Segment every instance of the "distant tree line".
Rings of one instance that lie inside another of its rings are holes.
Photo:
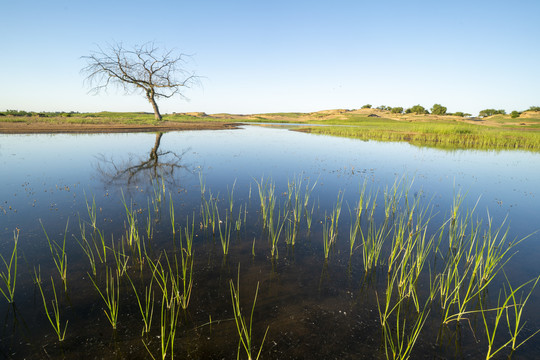
[[[418,104],[404,110],[404,107],[392,107],[384,105],[381,105],[375,108],[381,110],[389,111],[393,114],[422,114],[445,115],[451,115],[463,117],[468,117],[472,114],[462,112],[460,111],[452,113],[447,113],[447,107],[443,106],[440,104],[434,104],[430,110],[428,110],[422,106]],[[480,111],[478,117],[484,117],[496,115],[506,115],[506,111],[502,109],[486,109]],[[512,118],[516,118],[520,116],[522,112],[514,110],[510,114]],[[531,106],[527,111],[540,111],[540,106]],[[370,104],[362,105],[362,109],[371,109],[372,105]]]
[[[73,112],[75,111],[67,112],[31,112],[20,110],[5,110],[7,111],[0,112],[0,116],[4,116],[29,117],[58,117],[60,116],[65,117],[69,117],[76,114],[81,114],[78,112]]]

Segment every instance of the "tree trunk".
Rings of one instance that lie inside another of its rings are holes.
[[[163,134],[162,132],[158,132],[160,133],[156,133],[156,138],[154,146],[151,151],[150,155],[150,159],[153,160],[155,160],[157,164],[158,154],[157,152],[160,145],[160,141]]]
[[[147,97],[150,103],[152,104],[155,116],[155,119],[159,121],[160,120],[162,120],[162,117],[159,111],[156,101],[155,101],[153,93],[149,92],[147,92]]]

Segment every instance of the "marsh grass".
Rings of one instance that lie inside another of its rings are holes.
[[[216,207],[216,209],[218,226],[219,234],[223,252],[223,255],[227,255],[229,251],[229,248],[231,233],[232,224],[230,222],[227,211],[226,212],[225,221],[221,221],[219,216],[219,212]],[[223,232],[222,229],[222,223],[224,223],[223,228],[224,226]]]
[[[54,263],[64,284],[64,289],[67,290],[67,260],[66,245],[66,241],[68,230],[69,220],[67,221],[62,243],[61,245],[57,242],[55,240],[51,240],[48,235],[43,224],[40,219],[41,226],[45,234]]]
[[[89,277],[95,288],[103,300],[107,308],[103,310],[113,329],[116,330],[117,326],[119,310],[120,286],[120,275],[117,270],[113,272],[113,270],[106,267],[105,282],[105,289],[103,290],[99,287],[94,279],[88,274]]]
[[[240,353],[242,349],[249,360],[255,359],[259,359],[269,328],[267,327],[257,353],[256,348],[253,342],[252,336],[253,324],[253,318],[259,287],[259,282],[257,285],[251,310],[249,321],[242,313],[242,309],[240,303],[240,266],[239,264],[236,286],[231,278],[229,282],[234,318],[239,336],[238,351],[237,358],[240,358]]]
[[[262,219],[263,229],[268,227],[269,224],[273,224],[273,219],[276,198],[275,193],[275,184],[271,181],[265,180],[262,177],[259,183],[256,179],[255,181],[257,185],[260,202],[260,211]]]
[[[96,261],[94,253],[90,244],[87,239],[86,234],[86,230],[85,223],[79,220],[79,227],[81,235],[81,241],[74,235],[73,235],[75,239],[87,257],[89,261],[90,266],[92,270],[92,275],[96,277]]]
[[[186,249],[180,249],[180,266],[176,252],[171,256],[172,260],[170,260],[168,254],[164,253],[168,269],[168,273],[170,277],[172,298],[183,310],[186,310],[190,301],[193,284],[193,258],[187,255]]]
[[[386,323],[384,328],[385,350],[387,358],[398,359],[410,359],[411,353],[429,314],[429,310],[424,310],[420,312],[415,319],[411,320],[413,326],[409,326],[407,320],[408,314],[403,314],[401,310],[401,306],[398,306],[396,311],[394,328],[391,326],[389,322]]]
[[[328,135],[366,140],[389,141],[405,141],[418,146],[428,146],[447,149],[475,149],[484,150],[521,149],[533,151],[540,151],[540,133],[535,131],[523,131],[465,124],[447,124],[443,123],[435,124],[395,122],[388,123],[380,122],[372,126],[360,124],[356,126],[331,126],[303,127],[297,130],[315,134]]]
[[[161,290],[162,294],[162,300],[167,306],[169,309],[173,304],[174,300],[172,286],[170,291],[169,288],[169,277],[171,276],[164,267],[161,262],[161,256],[154,262],[147,253],[147,261],[149,265],[152,272],[152,277],[156,282]]]
[[[5,268],[5,271],[0,272],[0,278],[4,286],[0,286],[0,291],[9,303],[14,303],[15,288],[16,284],[17,275],[18,257],[17,252],[19,233],[19,229],[15,229],[13,233],[13,237],[14,243],[12,252],[8,262],[1,253],[0,256]]]
[[[42,287],[41,281],[37,281],[36,283],[40,291],[43,302],[45,313],[59,340],[61,343],[64,339],[67,328],[68,321],[66,321],[65,325],[62,325],[62,321],[60,319],[60,309],[56,291],[53,279],[51,276],[51,285],[54,296],[54,299],[51,300],[51,311],[49,311],[46,298],[44,293]],[[36,273],[36,278],[41,278],[41,276]],[[52,310],[52,315],[50,314]],[[61,330],[63,326],[63,331]]]
[[[192,252],[194,236],[195,224],[195,214],[193,214],[191,226],[190,228],[189,223],[189,216],[186,217],[186,224],[184,228],[185,234],[186,247],[182,249],[186,251],[188,257],[192,257]]]
[[[124,242],[122,241],[120,244],[120,249],[116,250],[115,245],[114,239],[112,239],[111,244],[111,248],[113,256],[115,261],[117,274],[121,277],[125,274],[127,273],[129,262],[130,257],[125,252]]]
[[[390,231],[388,228],[388,224],[386,221],[378,227],[374,221],[370,221],[367,226],[367,229],[361,229],[360,233],[362,241],[362,250],[363,266],[366,273],[375,268],[379,264],[379,260],[385,241],[387,238]]]
[[[128,275],[128,279],[133,289],[136,298],[143,322],[142,335],[149,333],[151,328],[154,310],[155,297],[155,293],[152,288],[154,277],[151,278],[149,284],[145,286],[144,297],[144,301],[145,302],[141,301],[141,297],[138,292],[131,278]]]
[[[268,218],[268,225],[267,225],[271,249],[270,253],[272,259],[277,259],[279,254],[278,245],[279,240],[283,229],[288,220],[288,212],[281,213],[281,209],[279,209],[278,214],[277,220],[274,224],[273,207],[272,209],[272,214]]]
[[[173,236],[176,234],[175,217],[174,208],[174,204],[171,193],[169,193],[169,214]]]
[[[94,196],[92,196],[92,201],[90,204],[86,196],[86,192],[84,192],[84,194],[85,202],[89,219],[89,224],[95,229],[97,225],[97,209]]]
[[[270,179],[257,181],[260,202],[259,224],[247,224],[248,203],[237,207],[233,200],[234,185],[228,191],[229,202],[222,203],[203,182],[201,176],[200,223],[192,209],[184,210],[185,222],[177,225],[172,195],[169,191],[169,218],[152,217],[151,203],[162,204],[166,191],[162,181],[153,184],[154,198],[148,200],[147,230],[140,233],[137,215],[143,210],[135,210],[133,201],[122,197],[122,208],[126,217],[119,241],[111,233],[105,246],[105,232],[90,222],[79,219],[80,236],[75,237],[90,264],[87,274],[105,305],[103,310],[113,329],[117,328],[120,297],[126,289],[120,287],[121,278],[128,276],[142,319],[143,344],[152,358],[173,358],[176,333],[188,334],[192,329],[179,321],[180,312],[197,322],[200,296],[194,275],[203,265],[203,273],[212,267],[216,239],[213,233],[218,230],[224,256],[221,272],[227,271],[226,258],[234,259],[240,252],[255,254],[257,246],[270,254],[251,262],[257,265],[266,258],[271,261],[272,276],[276,276],[281,266],[293,259],[293,251],[288,251],[284,261],[275,261],[284,245],[281,241],[282,233],[288,246],[296,245],[313,256],[323,251],[324,259],[319,285],[319,293],[323,290],[325,280],[334,279],[328,259],[336,254],[336,269],[343,269],[343,253],[348,256],[347,274],[350,282],[358,268],[365,280],[361,293],[375,292],[382,346],[379,355],[392,359],[409,359],[419,339],[438,342],[432,346],[444,346],[422,331],[427,323],[430,329],[450,332],[453,323],[464,336],[487,337],[486,357],[490,358],[519,349],[537,333],[526,328],[524,308],[531,300],[539,278],[516,287],[507,279],[499,293],[497,286],[507,264],[524,238],[511,240],[506,218],[499,223],[488,213],[480,219],[473,210],[463,208],[465,196],[455,191],[453,202],[445,214],[435,214],[430,201],[420,201],[425,197],[420,190],[413,195],[412,184],[402,178],[382,191],[382,199],[378,199],[379,191],[368,190],[365,182],[361,185],[356,203],[348,208],[349,219],[341,220],[344,193],[339,191],[329,213],[319,202],[317,214],[317,232],[322,226],[323,243],[307,241],[315,207],[311,194],[314,187],[299,176],[288,182],[286,190],[277,188]],[[258,284],[249,315],[240,306],[240,268],[235,282],[227,277],[239,340],[238,357],[259,358],[268,332],[267,326],[260,348],[252,340],[254,307],[259,295]],[[45,301],[40,272],[34,267],[34,283],[39,286],[49,320],[62,342],[66,331],[60,319],[60,309],[53,283],[54,301]],[[11,259],[2,257],[6,272],[2,273],[3,289],[14,289],[3,293],[8,301],[14,297],[18,235],[17,231]],[[42,224],[57,271],[66,275],[66,229],[63,242],[49,239]],[[170,239],[149,241],[155,223],[157,234],[173,226],[172,252]],[[155,328],[154,310],[160,311],[159,356],[153,338]],[[338,241],[338,235],[349,226],[349,243]],[[208,260],[194,260],[194,253],[208,250]],[[305,215],[307,236],[298,236]],[[238,240],[231,243],[231,231],[237,229]],[[204,232],[211,241],[203,237],[195,245],[194,238]],[[497,305],[489,307],[490,301],[498,291]],[[140,282],[131,278],[137,269]],[[267,240],[266,244],[256,243],[257,238]],[[385,205],[376,211],[378,202]],[[232,249],[233,243],[243,250]],[[277,201],[277,193],[283,201]],[[217,318],[214,324],[224,320]]]
[[[512,287],[510,282],[506,277],[508,289],[504,286],[504,296],[508,305],[505,313],[506,317],[506,322],[511,338],[509,345],[511,345],[512,352],[516,351],[517,349],[534,336],[540,332],[540,329],[536,331],[525,339],[517,341],[519,336],[526,324],[526,322],[522,322],[523,310],[538,283],[540,276],[535,279],[533,279],[514,289]],[[516,293],[526,286],[531,283],[533,284],[528,292],[523,291],[517,301]]]
[[[166,359],[168,354],[170,354],[170,358],[174,360],[174,345],[179,318],[179,310],[176,305],[168,306],[167,304],[167,300],[164,296],[161,301],[160,322],[160,334],[159,338],[160,342],[160,356],[162,360]],[[148,345],[142,338],[141,340],[148,353],[152,359],[157,360],[153,353],[148,347]]]

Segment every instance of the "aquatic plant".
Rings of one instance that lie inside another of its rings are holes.
[[[103,310],[112,327],[116,330],[118,318],[119,310],[120,284],[118,270],[114,272],[107,267],[106,266],[105,285],[105,289],[103,292],[94,280],[88,273],[88,275],[95,288],[103,300],[107,308]]]
[[[231,278],[229,282],[234,318],[239,336],[238,354],[237,357],[240,358],[240,349],[243,349],[248,359],[259,359],[269,328],[267,327],[257,354],[252,338],[253,320],[253,316],[259,288],[259,284],[258,282],[248,323],[247,319],[242,314],[242,310],[240,304],[240,264],[238,267],[237,285],[235,286]]]
[[[88,198],[87,200],[86,192],[82,192],[84,193],[85,202],[90,222],[89,222],[91,226],[95,229],[97,225],[97,209],[95,201],[95,198],[92,194],[92,203],[89,203]]]
[[[68,230],[69,220],[67,221],[63,239],[62,246],[54,240],[51,241],[45,229],[43,224],[40,219],[40,223],[45,234],[53,260],[61,278],[63,282],[65,290],[67,290],[67,254],[65,249],[66,243],[66,239]]]
[[[186,217],[186,225],[184,229],[185,231],[186,246],[185,249],[187,256],[191,257],[192,255],[192,251],[194,235],[195,223],[195,214],[193,214],[191,227],[190,229],[189,222],[189,216]]]
[[[172,195],[173,194],[169,193],[169,214],[173,236],[176,234],[175,220],[174,207],[174,203],[172,199]]]
[[[274,225],[274,215],[269,216],[269,223],[267,226],[269,230],[269,236],[271,247],[271,258],[274,259],[278,257],[278,244],[281,233],[288,218],[286,214],[281,215],[281,208],[278,212],[277,222]],[[273,213],[273,208],[271,212]]]
[[[46,298],[43,291],[41,282],[37,282],[38,287],[40,291],[42,297],[45,313],[59,340],[61,342],[64,340],[68,322],[67,320],[62,331],[62,323],[60,319],[60,310],[57,296],[53,279],[51,276],[51,282],[54,298],[51,302],[51,307],[53,315],[50,314],[47,304]],[[36,274],[36,279],[38,276]]]
[[[89,261],[92,271],[92,275],[96,277],[96,265],[95,256],[91,246],[90,245],[86,237],[86,234],[85,223],[79,220],[79,226],[81,234],[81,238],[80,242],[79,239],[74,235],[73,235],[75,239],[87,257]]]
[[[187,255],[186,249],[180,249],[180,255],[181,261],[179,267],[178,259],[176,253],[171,257],[173,261],[169,261],[169,257],[165,251],[164,253],[167,264],[169,277],[171,282],[171,289],[172,297],[180,307],[185,310],[187,309],[191,297],[191,293],[193,285],[193,279],[192,275],[193,271],[193,258]]]
[[[9,262],[9,264],[1,253],[0,258],[1,258],[5,268],[5,273],[4,271],[0,272],[0,277],[5,287],[0,286],[0,291],[9,303],[14,303],[14,298],[15,290],[17,274],[17,249],[19,234],[19,229],[16,229],[13,233],[14,245],[12,253]]]
[[[228,186],[227,187],[227,191],[229,207],[229,212],[232,216],[233,211],[234,199],[234,190],[236,182],[236,179],[235,179],[232,186],[230,192]]]
[[[507,278],[508,290],[504,286],[504,293],[508,306],[506,309],[506,320],[509,332],[511,336],[511,340],[510,345],[513,352],[534,336],[540,332],[540,329],[536,331],[525,339],[518,343],[518,337],[525,326],[526,322],[522,323],[523,310],[538,283],[540,279],[540,276],[535,279],[533,279],[525,283],[515,289],[513,289]],[[516,299],[516,293],[525,286],[532,282],[532,285],[525,297],[523,297],[525,292],[521,294],[519,300]]]
[[[229,221],[228,215],[226,210],[226,215],[225,220],[226,221],[222,222],[219,217],[219,213],[216,208],[216,210],[218,223],[218,227],[223,253],[225,255],[227,255],[229,250],[230,239],[231,231],[231,227],[232,227]],[[224,223],[224,229],[222,232],[222,223]]]
[[[360,232],[362,240],[362,253],[364,270],[367,272],[376,267],[378,264],[383,245],[388,235],[388,226],[386,220],[381,226],[377,227],[374,221],[370,221],[367,226],[367,230],[360,229]]]
[[[142,318],[144,325],[142,330],[142,334],[149,333],[150,331],[153,317],[155,292],[154,294],[152,287],[154,277],[152,277],[148,286],[145,286],[144,297],[144,303],[142,302],[138,292],[133,282],[128,275],[128,279],[132,287],[137,300],[138,305]]]

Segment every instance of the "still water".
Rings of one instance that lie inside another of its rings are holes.
[[[304,358],[387,358],[377,302],[386,290],[387,252],[369,275],[365,272],[361,233],[368,235],[367,218],[360,221],[361,229],[350,256],[350,232],[361,191],[365,185],[366,212],[375,205],[372,218],[379,226],[385,222],[385,191],[389,197],[395,184],[402,196],[398,211],[405,208],[406,196],[427,211],[426,237],[435,236],[449,218],[453,201],[464,197],[460,210],[464,216],[473,209],[474,224],[481,220],[484,229],[490,218],[495,228],[509,229],[506,242],[532,235],[506,253],[504,271],[514,289],[540,274],[538,261],[540,218],[540,154],[518,151],[452,151],[416,147],[409,144],[355,140],[312,135],[278,128],[247,126],[236,130],[171,132],[162,134],[0,135],[0,252],[7,263],[0,265],[0,272],[7,273],[17,232],[17,265],[14,303],[0,297],[2,320],[0,358],[160,358],[164,339],[171,339],[165,355],[181,358],[235,358],[239,339],[233,314],[230,280],[239,278],[242,311],[248,322],[255,292],[259,286],[253,318],[254,358],[264,337],[261,358],[289,359]],[[487,356],[488,340],[477,300],[466,309],[473,312],[457,326],[454,320],[442,326],[440,304],[431,306],[417,342],[411,345],[413,358],[475,358]],[[187,228],[193,230],[192,281],[189,305],[178,310],[174,327],[159,328],[163,318],[173,318],[152,264],[159,264],[172,279],[175,272],[174,257],[182,263]],[[118,318],[115,330],[110,324],[107,304],[97,289],[105,291],[107,275],[119,267],[115,255],[126,260],[119,278]],[[259,184],[263,190],[275,186],[275,225],[283,224],[272,256],[271,234],[262,217]],[[540,297],[536,288],[523,311],[527,322],[519,339],[523,340],[540,328]],[[289,197],[295,183],[305,203],[298,226],[295,246],[286,244],[288,224],[294,223]],[[323,232],[341,198],[342,204],[337,236],[327,260],[324,255]],[[143,323],[134,288],[144,304],[144,289],[153,288],[153,318],[149,333],[141,334]],[[497,296],[507,282],[501,270],[491,284],[482,291],[483,308],[497,308]],[[43,297],[52,317],[53,278],[62,330],[68,320],[64,341],[59,340],[45,313]],[[423,307],[432,266],[446,254],[434,250],[422,273],[418,291]],[[205,226],[204,207],[212,199],[220,215],[214,233]],[[130,224],[125,208],[135,215],[142,247],[128,246]],[[514,355],[527,357],[540,349],[540,336],[527,341]],[[55,262],[55,252],[65,253],[67,272],[65,286]],[[219,233],[220,222],[222,235],[231,232],[229,250],[225,257]],[[493,347],[505,345],[508,328],[501,327]],[[96,270],[95,276],[83,241],[83,228],[88,239]],[[396,220],[388,222],[388,250]],[[493,312],[486,313],[487,322],[491,325]],[[96,215],[96,231],[92,224],[92,210]],[[310,211],[313,225],[307,226]],[[413,331],[407,322],[406,334]]]

